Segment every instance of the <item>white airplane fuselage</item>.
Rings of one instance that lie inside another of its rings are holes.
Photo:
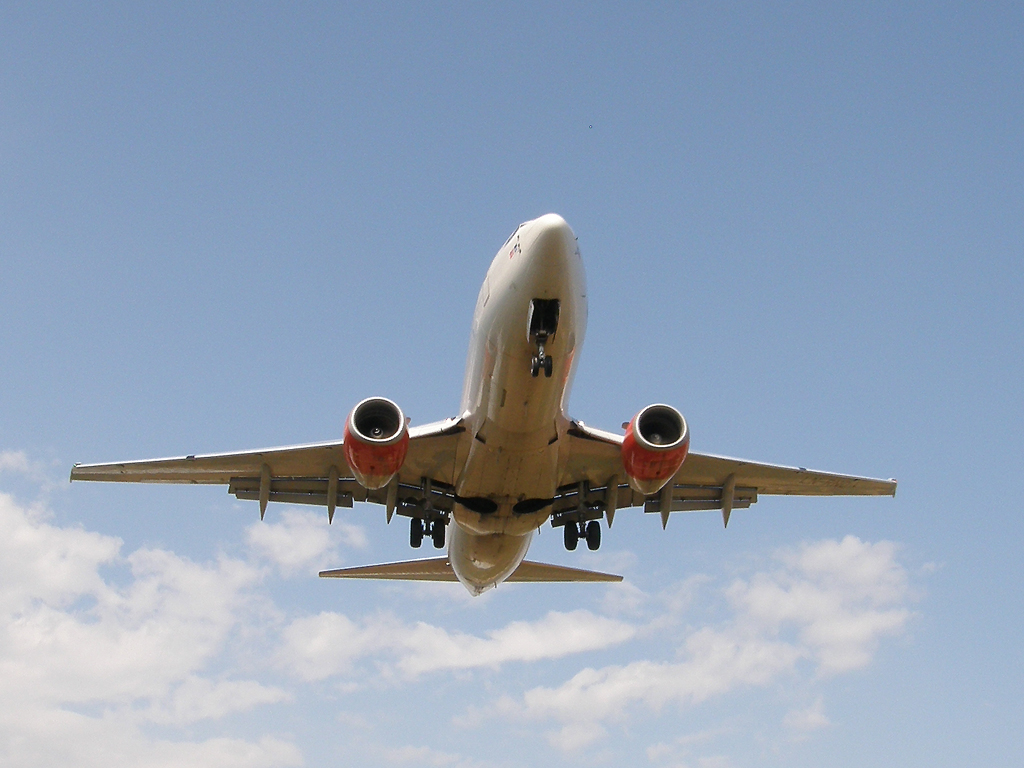
[[[447,581],[457,578],[474,596],[505,581],[546,582],[622,581],[622,576],[524,560],[535,531],[548,521],[562,529],[566,550],[574,550],[581,538],[592,551],[600,547],[602,515],[610,526],[616,510],[639,507],[659,514],[664,529],[671,513],[720,509],[726,526],[734,509],[747,509],[761,495],[895,495],[897,481],[824,472],[691,452],[688,424],[678,409],[660,402],[643,407],[615,434],[568,419],[568,400],[587,323],[586,277],[574,234],[562,217],[551,213],[520,225],[499,251],[488,269],[474,313],[459,417],[413,427],[396,403],[381,397],[365,398],[348,413],[342,440],[223,453],[73,466],[71,480],[225,485],[236,498],[258,501],[261,520],[270,502],[326,505],[330,522],[338,507],[364,501],[384,506],[388,522],[397,513],[410,519],[409,542],[416,549],[427,534],[435,547],[448,546],[447,557],[322,570],[320,577]]]
[[[565,457],[559,457],[569,423],[567,403],[587,320],[586,280],[575,236],[561,216],[549,214],[521,225],[495,256],[481,288],[474,315],[461,407],[463,423],[471,436],[469,452],[456,480],[456,497],[478,501],[456,504],[448,536],[448,558],[461,583],[475,594],[497,585],[516,569],[525,556],[534,532],[548,519],[551,507],[543,502],[554,497]],[[531,371],[531,361],[538,353],[537,334],[531,334],[531,321],[545,306],[549,311],[557,299],[557,325],[543,343],[551,364],[551,376]]]

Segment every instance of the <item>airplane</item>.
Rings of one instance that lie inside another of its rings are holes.
[[[410,519],[410,545],[419,549],[425,536],[447,556],[322,571],[320,577],[459,581],[475,596],[504,582],[622,581],[621,576],[524,560],[534,534],[547,522],[563,529],[565,549],[573,551],[582,539],[591,551],[601,547],[602,518],[610,530],[618,509],[638,507],[659,515],[664,529],[672,512],[721,510],[726,528],[733,510],[749,508],[762,495],[895,495],[897,481],[828,473],[691,452],[688,424],[677,408],[660,402],[643,408],[617,433],[594,428],[568,416],[568,401],[585,333],[588,314],[586,280],[576,236],[561,215],[548,214],[519,225],[495,255],[480,290],[474,314],[459,416],[413,428],[398,404],[381,396],[359,401],[346,419],[342,440],[250,451],[102,464],[75,464],[70,480],[160,483],[222,484],[238,499],[258,501],[262,521],[269,502],[326,506],[330,522],[337,508],[364,501],[384,505],[388,524],[396,514]]]

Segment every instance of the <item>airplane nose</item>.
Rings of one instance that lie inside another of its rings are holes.
[[[562,217],[551,212],[529,223],[524,244],[523,250],[528,256],[531,270],[540,280],[557,280],[566,273],[569,262],[576,255],[576,240],[573,231]]]
[[[533,221],[530,230],[533,245],[537,250],[544,251],[552,250],[574,252],[575,248],[575,235],[564,219],[556,213],[549,213]]]

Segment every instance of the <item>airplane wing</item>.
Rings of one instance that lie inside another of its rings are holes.
[[[658,495],[646,496],[632,489],[625,481],[621,455],[622,436],[574,422],[569,431],[569,455],[560,482],[559,495],[553,506],[553,523],[558,526],[560,513],[567,520],[583,521],[600,517],[600,513],[628,507],[643,506],[646,512],[660,512],[664,524],[672,511],[722,510],[726,525],[732,509],[746,508],[757,501],[758,495],[895,495],[897,481],[853,476],[763,463],[691,452],[677,473]]]
[[[435,581],[454,582],[458,580],[447,557],[434,558],[366,566],[360,566],[321,571],[319,575],[324,578],[387,579],[394,580]],[[619,582],[623,580],[623,576],[523,560],[506,582]]]
[[[862,477],[755,462],[739,459],[694,453],[690,453],[673,480],[674,485],[723,486],[730,476],[735,478],[735,485],[753,487],[763,494],[778,495],[877,495],[895,496],[897,482],[893,479],[879,479]]]
[[[70,480],[154,483],[221,484],[239,499],[260,500],[262,513],[269,501],[327,506],[333,516],[334,506],[351,507],[354,501],[367,501],[385,504],[390,514],[392,510],[412,516],[411,509],[430,501],[429,510],[440,513],[450,511],[454,498],[451,492],[461,435],[466,431],[457,418],[409,429],[410,439],[407,456],[396,482],[383,489],[369,492],[355,481],[344,456],[342,441],[338,441],[237,452],[99,464],[76,464],[72,469]],[[335,493],[333,504],[329,498],[332,485]]]
[[[246,476],[259,478],[263,464],[270,466],[272,477],[306,476],[326,478],[334,465],[342,475],[348,474],[348,466],[343,453],[341,441],[330,442],[263,449],[249,451],[130,461],[102,464],[75,464],[71,472],[71,480],[150,483],[229,484],[233,478]]]

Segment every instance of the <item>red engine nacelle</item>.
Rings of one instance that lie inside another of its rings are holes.
[[[344,453],[354,477],[362,486],[370,490],[382,488],[387,485],[403,465],[409,445],[407,422],[401,410],[394,402],[382,397],[373,397],[362,401],[356,405],[346,422],[344,433]]]
[[[679,411],[669,405],[655,404],[643,408],[627,426],[622,448],[622,459],[630,485],[638,491],[646,495],[656,494],[674,476],[685,459],[689,448],[689,435],[687,423]]]

